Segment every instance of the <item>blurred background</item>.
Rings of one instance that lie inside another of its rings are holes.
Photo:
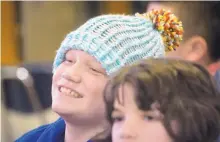
[[[90,2],[84,1],[77,2],[73,1],[69,2],[55,2],[31,1],[27,2],[11,1],[1,1],[1,74],[1,96],[2,100],[1,107],[1,125],[2,129],[1,134],[3,142],[11,142],[26,132],[43,124],[46,124],[54,121],[59,117],[50,110],[51,102],[51,92],[52,64],[53,60],[61,42],[68,33],[78,27],[90,18],[101,14],[114,13],[133,14],[137,12],[141,13],[146,11],[147,2],[129,1],[102,1],[88,1]]]

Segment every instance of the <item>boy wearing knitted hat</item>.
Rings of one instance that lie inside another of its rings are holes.
[[[29,141],[34,142],[36,141],[41,142],[58,142],[62,141],[69,142],[85,142],[98,135],[107,133],[109,126],[105,117],[105,108],[102,93],[109,76],[124,66],[129,65],[139,60],[151,57],[164,57],[165,52],[176,48],[182,39],[182,23],[172,14],[169,11],[161,10],[159,11],[152,11],[142,15],[137,13],[135,16],[117,15],[105,15],[92,18],[76,30],[68,34],[61,44],[54,61],[54,71],[52,87],[52,109],[62,117],[52,124],[51,124],[40,127],[26,134],[17,140],[17,142]]]

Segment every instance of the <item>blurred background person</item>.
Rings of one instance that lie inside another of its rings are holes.
[[[215,78],[217,81],[220,90],[220,31],[220,2],[208,2],[210,1],[202,2],[195,2],[197,1],[189,2],[168,2],[158,1],[156,2],[152,1],[147,3],[146,2],[147,11],[153,9],[158,9],[162,8],[169,9],[173,12],[177,14],[178,17],[182,20],[184,29],[184,37],[183,41],[180,46],[176,51],[168,53],[167,57],[175,57],[199,63],[206,67],[209,71]]]

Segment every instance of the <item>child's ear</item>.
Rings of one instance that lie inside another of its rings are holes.
[[[192,37],[186,41],[185,42],[185,46],[184,48],[188,51],[185,54],[185,59],[190,61],[202,63],[203,65],[203,61],[204,63],[207,57],[208,52],[207,49],[208,49],[207,44],[204,38],[200,36],[194,36]]]

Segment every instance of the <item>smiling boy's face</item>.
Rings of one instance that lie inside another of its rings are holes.
[[[103,90],[108,78],[105,71],[100,64],[96,59],[85,52],[77,50],[70,50],[65,54],[65,59],[57,68],[53,76],[52,89],[52,109],[56,112],[61,116],[65,117],[69,117],[81,120],[85,119],[86,120],[91,123],[91,120],[94,124],[99,122],[104,120],[105,112],[103,98],[103,93],[102,95]]]

